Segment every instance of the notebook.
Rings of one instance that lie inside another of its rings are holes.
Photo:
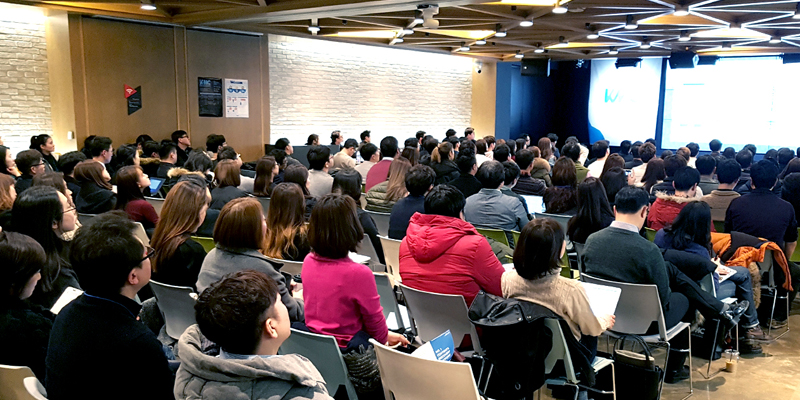
[[[522,194],[522,198],[525,199],[528,208],[528,212],[532,214],[544,213],[546,209],[543,198],[543,196],[523,195]]]
[[[590,305],[595,316],[614,315],[621,293],[621,289],[616,287],[600,285],[585,282],[581,282],[588,296]]]

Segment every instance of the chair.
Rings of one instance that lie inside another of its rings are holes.
[[[398,284],[405,298],[409,313],[416,326],[418,336],[424,342],[430,341],[449,329],[458,347],[465,335],[470,335],[475,353],[482,355],[483,353],[475,327],[468,318],[468,309],[463,296],[433,293],[414,289],[402,284]]]
[[[562,360],[564,365],[565,373],[565,377],[548,378],[545,383],[549,385],[570,386],[574,387],[576,391],[575,399],[577,399],[579,388],[583,388],[595,392],[603,394],[612,394],[616,398],[615,372],[613,360],[597,356],[591,365],[596,373],[607,366],[611,365],[612,377],[612,392],[604,391],[582,385],[576,375],[571,359],[570,352],[559,321],[555,319],[547,318],[544,322],[546,327],[549,328],[552,334],[552,347],[548,355],[545,360],[545,374],[550,376],[558,360]]]
[[[7,400],[46,400],[44,389],[38,390],[41,385],[29,367],[25,366],[20,366],[0,365],[0,399]],[[35,380],[34,384],[26,382],[26,380],[30,381]]]
[[[402,353],[378,343],[374,339],[370,339],[375,349],[386,400],[439,400],[444,399],[477,400],[481,399],[477,389],[470,365],[466,363],[446,362],[419,358],[412,355]]]
[[[256,198],[261,204],[264,215],[268,213],[270,201],[270,198],[266,197],[256,197]]]
[[[146,201],[153,206],[156,212],[160,217],[161,214],[161,210],[162,210],[165,199],[161,199],[149,197],[145,197]]]
[[[377,290],[380,298],[380,302],[387,324],[393,315],[397,328],[405,328],[395,294],[394,288],[390,280],[390,276],[383,273],[374,272]]]
[[[767,283],[765,284],[762,278],[762,291],[767,290],[772,293],[773,298],[773,302],[770,315],[770,324],[768,330],[768,335],[771,335],[772,324],[771,321],[773,320],[778,298],[785,299],[786,301],[787,316],[790,304],[788,295],[778,296],[777,290],[780,285],[775,283],[775,275],[774,270],[775,264],[772,250],[765,251],[764,262],[758,263],[760,271],[766,271],[768,276]],[[776,337],[773,338],[773,342],[786,334],[791,330],[788,323],[785,331]]]
[[[157,304],[164,316],[166,328],[166,333],[172,338],[177,340],[188,327],[196,323],[195,316],[194,307],[196,300],[196,295],[191,287],[183,287],[164,284],[150,279],[150,286],[156,299]]]
[[[577,254],[577,261],[578,269],[581,274],[583,274],[584,270],[583,259],[585,244],[584,243],[572,242],[574,247]]]
[[[364,234],[359,249],[358,254],[369,257],[370,259],[368,264],[374,272],[384,272],[385,269],[380,265],[380,259],[377,254],[377,252],[372,243],[369,236],[366,234]]]
[[[215,248],[215,244],[213,238],[202,237],[196,236],[192,236],[191,238],[202,246],[207,253],[211,251],[211,250]]]
[[[664,365],[665,371],[668,360],[670,347],[669,341],[685,330],[688,336],[689,344],[688,350],[675,350],[683,352],[688,352],[689,368],[692,372],[691,339],[690,323],[680,322],[671,328],[666,326],[657,286],[653,284],[636,284],[611,281],[582,274],[584,281],[596,284],[620,288],[621,292],[615,315],[615,323],[613,331],[606,331],[605,335],[615,338],[625,334],[632,334],[639,335],[649,344],[666,348],[666,353]],[[658,323],[658,334],[644,335],[653,321]],[[693,394],[693,379],[690,373],[689,393],[684,400]],[[663,389],[663,380],[658,392]]]
[[[657,231],[653,229],[646,227],[645,228],[645,233],[646,237],[650,242],[654,242],[656,235]]]
[[[549,213],[535,213],[535,218],[548,218],[553,219],[560,224],[564,232],[567,232],[567,226],[569,221],[572,217],[572,215],[551,214]]]
[[[94,214],[88,214],[78,213],[78,219],[81,225],[85,225],[90,224],[93,219],[98,215]]]
[[[284,265],[280,268],[280,272],[288,273],[293,276],[301,274],[303,262],[292,261],[277,259],[266,257],[269,261]]]
[[[356,400],[357,394],[348,376],[347,370],[335,337],[316,334],[295,329],[291,329],[291,335],[284,342],[279,350],[279,354],[299,354],[309,359],[318,370],[325,381],[329,393],[332,397],[341,385],[345,387],[349,399]]]
[[[798,246],[790,257],[790,261],[800,263],[800,246]],[[798,233],[800,236],[800,228],[798,228]]]
[[[389,225],[390,213],[383,213],[368,211],[366,211],[368,215],[370,215],[374,221],[376,226],[378,230],[379,235],[384,236],[388,236],[389,229]]]
[[[143,226],[140,222],[135,222],[136,227],[134,232],[136,237],[140,239],[145,246],[150,246],[150,243],[149,238]]]
[[[488,239],[492,239],[505,245],[510,247],[510,242],[509,244],[508,238],[505,231],[499,229],[485,228],[480,228],[476,227],[476,230],[482,235]]]
[[[716,298],[716,289],[714,283],[713,273],[709,273],[700,281],[699,285],[701,289],[711,294]],[[712,343],[707,370],[704,376],[706,379],[710,379],[717,375],[721,370],[716,372],[713,374],[710,373],[711,365],[713,361],[714,352],[716,351],[717,347],[716,343]],[[717,337],[721,324],[721,320],[716,320],[715,333],[713,337]],[[732,297],[719,300],[729,305],[737,300]],[[736,331],[736,349],[739,350],[738,331],[738,325],[735,327]]]
[[[713,224],[717,233],[723,233],[725,230],[725,225],[724,221],[713,221]]]
[[[402,280],[399,270],[399,252],[402,241],[393,239],[383,236],[379,236],[383,249],[388,274],[390,275],[395,282],[401,282]]]

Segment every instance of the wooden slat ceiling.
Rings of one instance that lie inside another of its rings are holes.
[[[705,55],[765,54],[800,53],[800,21],[799,0],[783,1],[729,0],[574,0],[562,3],[569,11],[559,14],[554,12],[555,0],[505,0],[489,3],[473,0],[449,0],[433,2],[402,0],[111,0],[72,2],[33,0],[11,0],[15,3],[63,9],[79,13],[168,23],[193,27],[200,26],[263,33],[281,33],[451,53],[502,60],[514,60],[517,54],[527,57],[547,57],[555,59],[578,59],[604,57],[664,56],[675,50],[693,50]],[[438,28],[426,28],[414,22],[418,7],[437,4],[439,12],[431,17],[439,23]],[[156,11],[145,11],[140,9],[141,1],[155,3]],[[634,29],[624,29],[628,19],[638,26]],[[532,27],[519,26],[525,21],[533,21]],[[320,27],[318,33],[308,30],[311,25]],[[506,37],[495,36],[497,31],[507,31]],[[376,36],[380,37],[338,37],[341,35]],[[486,44],[477,40],[485,36]],[[600,37],[590,39],[592,32]]]

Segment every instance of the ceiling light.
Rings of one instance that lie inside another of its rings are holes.
[[[361,38],[384,39],[393,39],[398,35],[399,31],[389,30],[382,30],[360,31],[342,31],[332,34],[327,34],[323,36]]]
[[[674,13],[673,11],[673,15],[679,17],[683,17],[689,15],[689,12],[687,8],[685,7],[676,7]]]
[[[519,23],[520,28],[521,27],[529,27],[533,26],[533,21],[531,20],[524,20]]]
[[[312,33],[316,33],[320,31],[320,27],[319,26],[311,25],[307,28],[308,30],[308,31]]]
[[[482,40],[477,40],[475,43],[475,45],[484,45],[486,44],[486,40],[484,40],[480,39]]]
[[[730,43],[723,43],[721,47],[723,49],[728,50],[732,49],[732,44]]]
[[[611,55],[615,55],[619,54],[619,51],[615,48],[612,47],[609,51],[608,54]]]
[[[781,38],[779,37],[773,36],[769,41],[770,44],[778,44],[782,42]]]
[[[401,30],[401,33],[404,35],[410,35],[414,34],[414,30],[413,29],[405,28]]]
[[[638,25],[634,19],[633,15],[628,15],[626,18],[626,23],[624,27],[626,29],[630,30],[637,29]]]
[[[678,40],[682,42],[690,41],[692,39],[686,31],[682,31]]]
[[[592,40],[598,39],[599,38],[599,34],[595,32],[591,32],[593,33],[588,34],[586,38]]]
[[[536,48],[534,51],[534,53],[540,54],[545,52],[545,49],[541,48]]]
[[[470,47],[468,46],[466,46],[465,42],[461,42],[461,46],[458,50],[458,51],[465,52],[470,50]]]
[[[153,11],[158,9],[157,8],[151,1],[146,0],[142,0],[140,7],[141,10],[149,11]]]
[[[504,30],[500,31],[497,31],[494,36],[497,37],[502,38],[507,36],[507,32]]]
[[[516,58],[520,58],[518,59],[524,58],[524,53],[523,55],[520,51],[516,51],[518,52],[513,56]]]
[[[415,17],[413,21],[412,22],[417,25],[425,23],[424,22],[424,20],[422,16],[422,11],[420,10],[416,10],[415,13]]]
[[[651,47],[651,45],[649,41],[645,40],[641,42],[640,47],[640,48],[644,50],[652,48]]]
[[[401,37],[398,37],[394,39],[394,42],[397,43],[403,43],[404,41],[405,40]]]
[[[556,1],[555,6],[552,11],[555,14],[564,14],[568,12],[568,6],[563,5],[560,1]]]
[[[797,3],[796,8],[796,10],[792,18],[795,19],[800,19],[800,3]]]

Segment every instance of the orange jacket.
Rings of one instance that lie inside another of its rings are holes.
[[[726,263],[727,266],[735,266],[746,267],[752,262],[763,262],[767,250],[773,250],[773,263],[776,263],[784,271],[785,280],[782,284],[783,288],[789,291],[792,291],[791,279],[789,271],[788,262],[782,250],[776,243],[759,238],[766,243],[758,248],[747,246],[742,246],[737,249],[734,254]],[[713,248],[716,254],[723,254],[728,250],[731,245],[731,235],[722,233],[711,233],[711,240]]]

